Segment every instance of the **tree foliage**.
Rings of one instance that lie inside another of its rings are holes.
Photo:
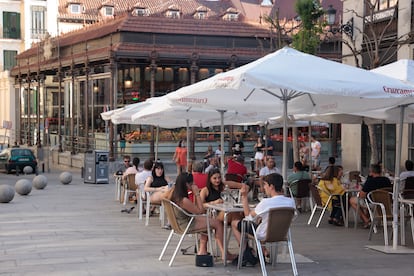
[[[292,45],[295,49],[311,54],[315,54],[317,49],[320,44],[320,35],[322,32],[322,23],[320,22],[320,18],[324,13],[324,11],[320,5],[318,1],[312,0],[297,0],[295,7],[296,11],[301,19],[301,28],[297,33],[293,35],[293,40]]]

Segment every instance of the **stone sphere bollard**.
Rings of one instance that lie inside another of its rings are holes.
[[[44,189],[47,185],[47,178],[43,175],[39,175],[35,177],[34,178],[32,182],[34,188],[39,189]]]
[[[14,198],[15,192],[14,188],[8,185],[2,184],[4,185],[0,185],[0,203],[8,203]]]
[[[30,166],[25,166],[23,169],[23,173],[25,174],[29,174],[33,173],[33,168]]]
[[[66,185],[71,183],[72,181],[72,174],[69,172],[62,172],[59,177],[60,180],[62,184]]]
[[[32,184],[29,180],[25,179],[21,179],[16,182],[15,187],[16,192],[21,195],[27,195],[31,192],[32,188]]]

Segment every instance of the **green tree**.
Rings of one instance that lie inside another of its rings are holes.
[[[295,9],[299,16],[301,21],[301,25],[300,29],[297,33],[293,35],[293,39],[292,46],[296,49],[309,54],[315,54],[317,49],[320,44],[320,36],[322,33],[322,24],[320,20],[321,17],[324,13],[324,11],[320,5],[319,1],[311,0],[297,0],[295,7]]]

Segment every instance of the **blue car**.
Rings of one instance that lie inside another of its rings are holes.
[[[8,173],[18,170],[18,172],[22,172],[24,167],[29,166],[33,169],[33,172],[36,172],[37,166],[37,161],[35,156],[32,150],[27,148],[23,148],[17,147],[19,148],[8,148],[1,151],[0,156],[0,170],[4,170]]]

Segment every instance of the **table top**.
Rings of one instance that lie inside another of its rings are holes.
[[[243,207],[238,205],[234,206],[236,205],[226,204],[222,203],[214,204],[207,203],[206,206],[207,208],[214,209],[219,211],[230,212],[241,212],[243,211]]]
[[[401,203],[410,204],[414,204],[414,199],[407,199],[399,198],[399,200]]]
[[[243,212],[243,206],[240,204],[233,204],[235,205],[221,203],[217,204],[213,204],[207,203],[206,206],[208,208],[230,213],[231,212]],[[250,209],[254,209],[255,205],[256,204],[249,204]]]

